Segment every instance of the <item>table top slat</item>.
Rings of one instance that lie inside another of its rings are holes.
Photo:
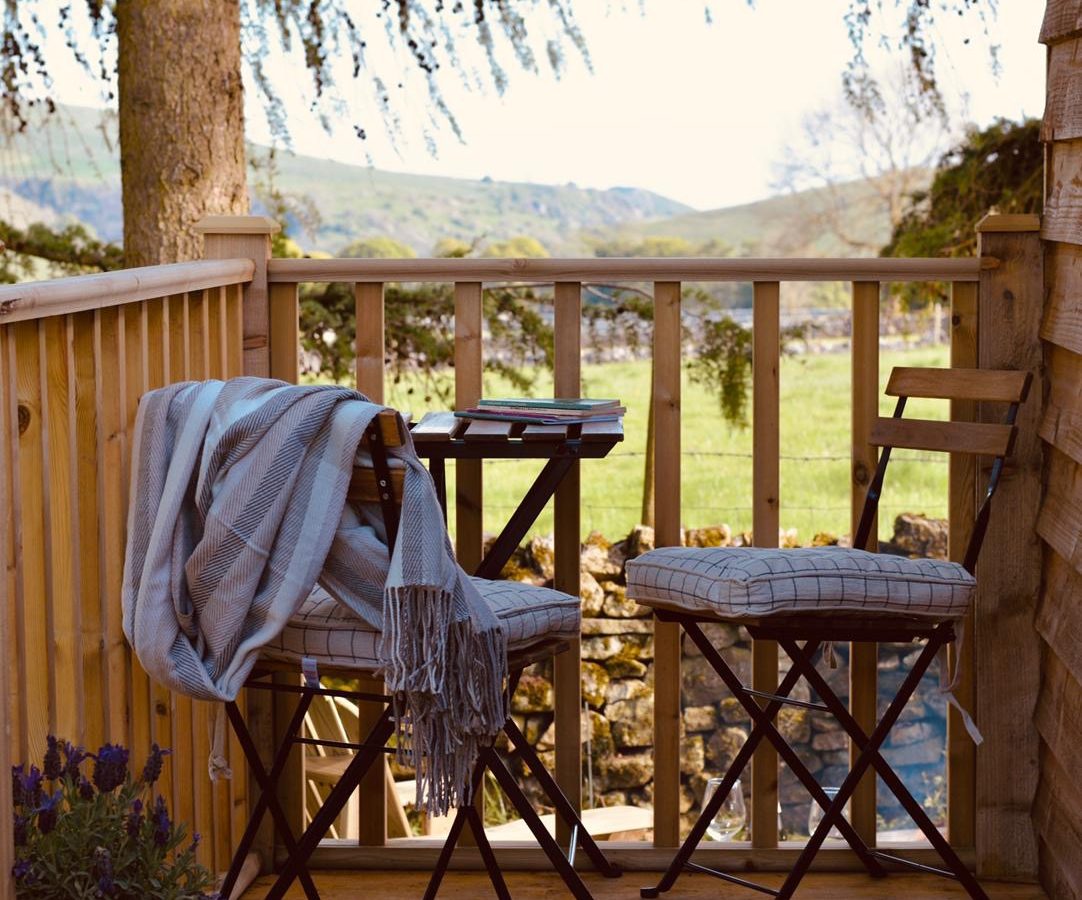
[[[463,436],[466,441],[493,440],[509,440],[514,423],[497,421],[481,420],[468,420],[468,426]]]
[[[521,436],[523,441],[544,441],[563,440],[567,434],[567,426],[559,425],[537,425],[529,424],[523,430]]]
[[[616,421],[598,422],[587,422],[582,425],[581,436],[583,441],[597,442],[606,441],[622,441],[624,436],[622,419]]]
[[[422,442],[441,442],[450,441],[461,420],[457,419],[451,411],[439,411],[426,413],[419,423],[413,427],[411,433],[415,443]]]

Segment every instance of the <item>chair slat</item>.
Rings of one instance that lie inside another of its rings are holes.
[[[380,499],[376,474],[373,468],[357,466],[353,470],[347,493],[347,500],[352,503],[378,503]],[[390,474],[396,502],[401,502],[405,469],[391,469]]]
[[[384,410],[378,415],[383,442],[386,447],[391,448],[402,446],[403,438],[398,424],[399,420],[398,414],[392,410]]]
[[[880,418],[876,419],[872,427],[870,441],[873,445],[882,447],[886,446],[931,451],[972,453],[981,455],[1002,456],[1009,455],[1017,428],[1009,425],[894,418]]]
[[[895,367],[892,371],[886,390],[887,395],[898,396],[977,401],[1022,402],[1027,395],[1032,374],[1022,371],[967,369],[961,368],[929,368]]]

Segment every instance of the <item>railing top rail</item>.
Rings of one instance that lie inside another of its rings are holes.
[[[73,313],[136,302],[185,292],[202,290],[251,281],[255,265],[249,258],[195,261],[127,269],[110,272],[0,286],[0,324]]]
[[[440,282],[471,281],[540,283],[594,281],[621,282],[664,281],[696,282],[801,281],[880,281],[884,282],[977,281],[983,261],[977,258],[863,258],[853,259],[795,258],[727,259],[676,258],[456,259],[271,259],[268,264],[269,281],[281,283],[312,282]]]

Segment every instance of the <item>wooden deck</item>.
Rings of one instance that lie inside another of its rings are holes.
[[[811,900],[863,900],[935,900],[965,897],[965,892],[954,882],[928,875],[899,874],[875,882],[864,875],[814,873],[805,878],[797,896]],[[314,877],[323,900],[351,900],[363,894],[366,900],[405,900],[422,897],[429,875],[419,872],[352,871],[319,873]],[[684,875],[671,892],[663,896],[675,900],[746,900],[760,895],[703,875]],[[553,873],[519,872],[507,874],[508,887],[516,900],[552,900],[568,896],[561,881]],[[618,879],[610,880],[588,873],[583,877],[597,900],[637,900],[640,887],[656,882],[656,873],[631,872]],[[481,872],[449,872],[439,895],[442,900],[485,900],[495,895],[485,873]],[[1045,900],[1046,896],[1038,886],[1026,884],[988,883],[983,885],[992,900]],[[272,878],[259,879],[244,896],[244,900],[259,900],[272,882]],[[761,875],[764,884],[779,886],[784,875],[774,874]],[[303,898],[303,892],[295,885],[286,898]]]

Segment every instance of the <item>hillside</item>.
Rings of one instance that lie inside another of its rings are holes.
[[[291,231],[304,248],[335,252],[357,237],[385,235],[407,243],[424,256],[440,238],[499,240],[525,234],[535,237],[552,253],[581,254],[586,249],[577,235],[585,231],[606,230],[683,213],[690,208],[654,193],[634,188],[584,189],[571,185],[557,186],[399,174],[317,158],[278,154],[276,186],[283,194],[307,199],[318,213],[318,221],[308,234],[295,222]],[[119,241],[122,231],[115,119],[104,122],[98,110],[64,106],[59,115],[14,138],[0,152],[0,187],[13,195],[8,203],[0,189],[0,215],[23,225],[32,213],[82,220],[104,238]],[[256,147],[252,156],[265,157],[266,149]]]

